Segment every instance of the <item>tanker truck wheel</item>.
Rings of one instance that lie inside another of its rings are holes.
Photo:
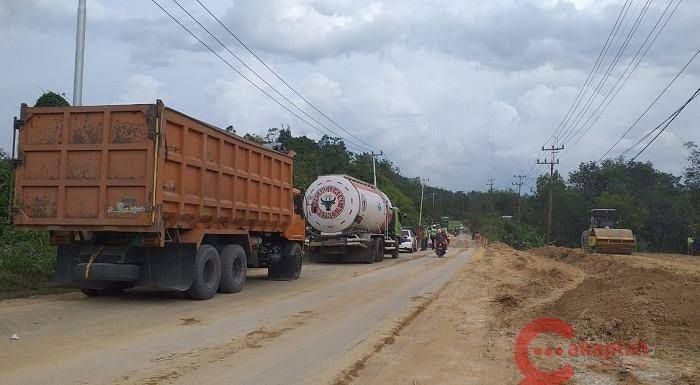
[[[400,251],[399,248],[399,244],[400,240],[397,236],[394,240],[394,250],[392,250],[392,258],[395,259],[399,258]]]
[[[376,262],[382,262],[384,258],[384,240],[381,238],[377,238],[375,239],[376,243],[375,253],[376,257]]]
[[[268,268],[268,279],[279,280],[295,280],[299,278],[302,270],[302,255],[301,248],[297,242],[286,242],[284,248],[283,254],[278,262],[271,263]]]
[[[374,263],[377,259],[376,250],[376,246],[377,242],[376,238],[371,238],[367,246],[367,248],[359,252],[365,253],[364,254],[364,263],[370,264]]]
[[[247,270],[247,260],[245,251],[241,246],[232,244],[224,247],[221,251],[220,256],[222,268],[221,273],[221,278],[219,286],[219,291],[225,293],[236,293],[242,290],[242,288],[246,280]]]
[[[193,277],[193,281],[191,287],[187,290],[187,294],[190,298],[198,300],[204,300],[209,299],[215,295],[218,289],[221,277],[221,261],[218,251],[213,246],[204,244],[198,248],[195,258]]]

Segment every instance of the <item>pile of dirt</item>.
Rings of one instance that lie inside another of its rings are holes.
[[[535,254],[570,264],[580,269],[586,276],[581,284],[563,294],[560,298],[541,309],[541,315],[555,317],[565,320],[573,325],[579,337],[592,340],[615,341],[619,339],[626,341],[643,339],[647,343],[661,370],[676,374],[677,383],[689,383],[700,382],[700,373],[693,368],[700,358],[700,273],[700,260],[690,257],[646,254],[642,256],[584,254],[580,250],[555,247],[547,247],[530,250]]]
[[[583,281],[584,275],[579,269],[551,258],[542,257],[525,251],[518,251],[502,243],[494,243],[489,246],[483,261],[494,264],[497,269],[491,269],[491,273],[500,272],[494,276],[495,287],[492,291],[491,301],[498,306],[499,316],[504,325],[516,325],[520,326],[528,322],[527,318],[532,316],[544,305],[564,294],[567,290],[572,289]]]
[[[586,254],[580,249],[574,249],[562,247],[550,246],[541,247],[528,250],[528,252],[533,254],[547,257],[551,258],[568,263],[572,263],[583,259]]]

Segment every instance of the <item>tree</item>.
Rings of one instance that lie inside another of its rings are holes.
[[[39,97],[35,103],[34,107],[65,107],[70,105],[66,99],[62,96],[57,93],[51,91],[47,91]]]
[[[692,219],[693,229],[695,233],[700,233],[700,147],[695,143],[691,141],[684,143],[689,152],[688,160],[689,164],[684,168],[683,181],[685,189],[688,194],[692,209]]]

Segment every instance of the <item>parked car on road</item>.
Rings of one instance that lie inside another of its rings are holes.
[[[414,252],[418,250],[418,242],[416,237],[413,233],[412,230],[405,229],[401,231],[400,247],[398,248],[402,251],[407,250],[410,252]]]

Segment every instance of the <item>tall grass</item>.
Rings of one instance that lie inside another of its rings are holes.
[[[17,231],[6,225],[0,225],[0,297],[8,297],[12,292],[46,288],[53,275],[55,262],[55,248],[49,245],[48,238],[48,232],[32,231]]]

